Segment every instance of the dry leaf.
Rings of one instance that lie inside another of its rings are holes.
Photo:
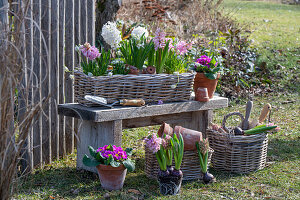
[[[134,189],[129,189],[128,192],[133,193],[138,195],[142,193],[138,190]]]

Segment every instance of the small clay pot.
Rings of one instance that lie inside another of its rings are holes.
[[[217,75],[217,79],[208,79],[205,75],[204,73],[197,73],[194,80],[194,86],[193,86],[195,94],[197,93],[197,89],[200,87],[202,87],[207,88],[208,92],[208,94],[209,98],[213,98],[213,95],[216,89],[217,83],[220,76],[220,74]]]
[[[201,102],[205,102],[209,101],[208,91],[207,88],[199,87],[197,90],[195,97],[195,100]]]
[[[127,170],[124,166],[125,165],[121,165],[118,167],[113,167],[110,165],[103,165],[101,164],[97,166],[96,167],[98,171],[99,177],[101,184],[102,187],[107,190],[119,190],[123,188],[124,182],[126,176]]]
[[[173,128],[168,124],[164,122],[160,127],[158,131],[159,138],[160,136],[161,138],[164,134],[172,136],[173,134]]]
[[[184,141],[184,150],[195,150],[197,149],[195,143],[196,141],[200,141],[202,138],[202,133],[198,131],[193,130],[185,128],[181,126],[175,126],[174,130],[174,134],[175,132],[178,137],[180,132],[181,133]]]
[[[139,73],[139,69],[131,65],[127,64],[125,64],[125,68],[129,69],[129,73],[128,74],[138,75]]]

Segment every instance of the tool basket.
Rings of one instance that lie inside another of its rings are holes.
[[[233,135],[231,130],[229,133],[221,133],[215,130],[207,129],[206,133],[209,139],[210,147],[214,149],[214,153],[211,160],[212,166],[214,169],[227,171],[237,173],[249,173],[264,168],[266,164],[267,151],[268,145],[268,133],[263,133],[252,135]],[[227,130],[229,129],[225,126],[225,122],[228,116],[234,115],[231,113],[225,116],[222,124],[224,129]]]

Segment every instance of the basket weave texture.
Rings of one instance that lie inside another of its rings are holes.
[[[74,73],[75,81],[74,85],[75,95],[75,101],[82,104],[88,105],[92,104],[83,98],[86,95],[98,96],[106,98],[109,104],[121,99],[133,99],[142,98],[146,103],[157,102],[159,99],[165,102],[186,101],[190,99],[195,74],[191,73],[185,73],[177,75],[161,74],[152,75],[148,74],[134,75],[119,75],[107,76],[89,77],[81,71],[75,69]],[[176,85],[175,89],[171,89],[171,85]]]
[[[265,168],[267,154],[268,142],[268,135],[264,133],[246,136],[236,136],[229,134],[222,134],[214,130],[208,129],[206,133],[209,139],[210,146],[214,149],[214,153],[211,160],[213,168],[220,170],[243,174]]]
[[[183,159],[182,161],[181,168],[180,168],[183,173],[183,179],[184,181],[191,180],[202,179],[202,175],[200,165],[200,163],[197,151],[184,151]],[[153,179],[157,179],[157,176],[159,168],[158,162],[155,155],[145,146],[145,172],[147,177]],[[208,156],[208,165],[206,166],[209,166],[211,159],[214,150],[210,148]],[[174,165],[174,161],[173,159],[173,163]]]

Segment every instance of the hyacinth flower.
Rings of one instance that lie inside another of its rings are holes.
[[[159,29],[157,29],[156,33],[155,31],[155,36],[153,40],[154,46],[150,52],[148,58],[148,65],[151,66],[155,66],[156,68],[156,72],[158,73],[162,73],[164,70],[164,68],[163,68],[169,53],[169,50],[171,41],[170,39],[165,37],[166,35],[167,34]]]
[[[84,73],[90,76],[101,76],[106,74],[107,72],[108,65],[110,61],[111,54],[110,50],[106,52],[107,51],[102,50],[100,54],[99,49],[94,46],[93,46],[86,42],[84,45],[80,45],[75,47],[75,49],[78,53],[78,54],[81,59],[81,65]],[[83,57],[81,55],[82,53]]]
[[[163,146],[163,142],[165,142],[162,138],[158,137],[156,133],[153,133],[150,135],[144,140],[145,144],[150,151],[155,154],[156,157],[161,171],[165,171],[166,173],[167,169],[166,154]]]
[[[169,135],[165,135],[164,133],[163,145],[165,152],[166,158],[166,162],[167,168],[171,169],[173,154],[171,142],[171,136]]]
[[[179,140],[176,134],[173,134],[173,137],[171,139],[171,143],[173,151],[175,165],[175,169],[173,173],[173,174],[180,175],[182,175],[180,168],[182,162],[184,151],[184,143],[182,135],[179,132]],[[176,173],[177,171],[177,174]]]
[[[106,165],[110,165],[113,167],[119,167],[122,163],[126,169],[127,168],[130,172],[134,171],[135,167],[135,163],[128,157],[132,155],[132,148],[128,148],[124,150],[120,147],[116,147],[115,145],[106,145],[102,147],[99,147],[96,151],[93,147],[89,146],[88,146],[91,157],[91,158],[85,154],[82,161],[84,165],[91,167],[96,167],[96,166],[101,164]]]
[[[204,141],[201,137],[200,141],[198,141],[196,142],[196,146],[198,153],[200,163],[200,167],[203,174],[203,180],[205,184],[207,184],[215,177],[212,174],[208,173],[207,168],[208,162],[209,144],[208,139],[207,137]]]

